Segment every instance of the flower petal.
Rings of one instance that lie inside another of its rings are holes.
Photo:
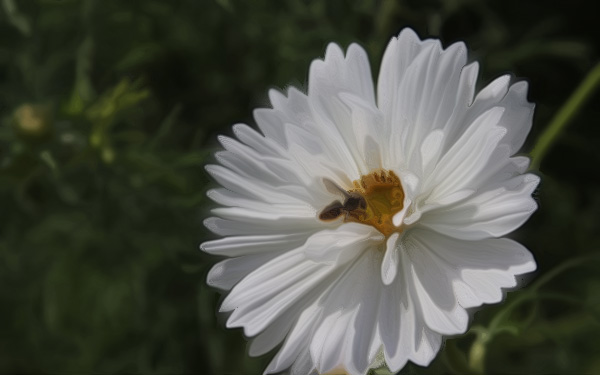
[[[302,195],[297,193],[303,188],[300,186],[296,186],[291,190],[282,188],[264,183],[266,182],[253,179],[245,178],[227,168],[217,165],[207,165],[206,170],[220,185],[234,192],[252,199],[273,203],[281,203],[288,204],[292,202],[303,202]]]
[[[464,241],[442,235],[433,231],[420,229],[414,231],[412,235],[425,248],[432,254],[436,255],[431,264],[436,267],[445,267],[444,272],[448,278],[453,278],[453,288],[460,305],[466,308],[478,306],[484,303],[492,303],[499,302],[502,297],[501,288],[510,288],[516,285],[515,276],[536,270],[536,264],[530,252],[524,247],[513,240],[502,238],[498,239],[494,238],[475,241]]]
[[[404,276],[400,281],[398,277],[394,284],[384,288],[382,292],[382,302],[380,306],[379,325],[379,333],[382,339],[386,363],[392,372],[398,372],[409,360],[421,366],[427,366],[435,357],[441,344],[441,335],[429,329],[417,311],[416,303],[407,288]],[[388,314],[384,311],[389,309]]]
[[[286,311],[277,318],[262,332],[253,338],[249,347],[249,356],[258,356],[266,354],[278,345],[283,341],[300,314],[301,310],[304,306],[295,306],[298,308],[292,308]]]
[[[381,292],[378,322],[378,331],[381,338],[387,365],[393,372],[397,371],[404,366],[409,357],[408,353],[410,349],[406,345],[402,346],[400,340],[400,326],[406,322],[406,310],[401,307],[406,306],[406,286],[401,282],[396,281],[404,277],[402,276],[395,279],[395,283],[383,287]],[[398,272],[403,272],[400,268]],[[392,367],[397,369],[396,371]]]
[[[478,184],[478,177],[481,171],[489,165],[491,156],[502,138],[507,133],[504,128],[496,126],[505,109],[498,107],[494,107],[483,114],[474,121],[460,138],[446,154],[442,157],[429,177],[424,182],[422,188],[424,192],[432,191],[425,201],[434,202],[458,191],[473,187]]]
[[[389,43],[383,58],[378,83],[378,105],[382,112],[389,130],[390,158],[392,162],[404,161],[410,165],[413,170],[418,170],[421,164],[418,150],[426,136],[433,130],[442,128],[454,111],[457,93],[461,75],[461,69],[466,63],[466,48],[463,43],[456,43],[443,50],[439,41],[427,40],[421,42],[412,30],[406,29]]]
[[[309,77],[308,98],[318,123],[323,127],[329,130],[328,140],[337,145],[344,145],[348,148],[347,159],[353,161],[355,165],[355,171],[348,171],[352,176],[352,180],[356,179],[369,171],[361,154],[363,139],[359,136],[374,125],[358,120],[353,121],[352,108],[357,112],[361,108],[369,108],[369,111],[359,114],[355,113],[353,116],[364,117],[364,113],[377,113],[371,74],[366,53],[362,48],[354,44],[350,46],[345,57],[340,47],[335,44],[330,44],[327,48],[324,60],[316,60],[311,64]],[[347,106],[348,101],[361,102],[361,106]]]
[[[335,277],[341,266],[355,258],[373,242],[377,243],[381,241],[381,235],[371,227],[354,223],[350,223],[341,226],[332,231],[325,230],[317,233],[308,238],[305,244],[293,250],[285,252],[259,267],[236,285],[222,303],[221,311],[233,311],[227,322],[228,327],[242,326],[247,336],[253,336],[266,328],[275,318],[284,313],[299,300],[310,300],[320,295],[319,291],[327,285],[326,278]]]
[[[338,279],[322,301],[324,307],[323,316],[310,344],[310,352],[316,367],[319,373],[326,373],[335,370],[344,370],[354,374],[361,374],[367,372],[369,364],[373,362],[375,353],[370,350],[375,339],[380,287],[379,278],[372,277],[374,272],[378,272],[380,259],[376,257],[377,252],[365,252],[342,277]]]
[[[524,223],[537,208],[537,203],[530,195],[539,183],[539,177],[531,174],[517,176],[503,184],[505,185],[488,191],[484,191],[454,205],[435,209],[424,214],[420,221],[419,225],[458,239],[469,240],[476,240],[502,236],[514,230]]]
[[[398,254],[397,243],[399,237],[399,233],[396,232],[389,236],[386,243],[385,253],[381,265],[381,274],[382,280],[384,285],[390,285],[394,280],[398,272],[399,262],[400,258]]]
[[[356,44],[350,44],[345,57],[344,53],[338,45],[334,43],[330,43],[327,47],[324,60],[315,60],[311,65],[309,75],[309,97],[316,97],[321,96],[325,98],[337,96],[339,93],[344,92],[350,93],[359,97],[375,106],[375,100],[372,77],[368,57],[363,48]]]
[[[227,321],[227,327],[243,327],[246,336],[253,336],[261,332],[279,316],[289,310],[291,306],[301,300],[307,301],[315,297],[319,290],[318,286],[330,275],[333,267],[322,264],[317,264],[306,259],[301,248],[283,254],[260,267],[239,282],[231,291],[221,305],[221,311],[233,311]]]
[[[255,118],[259,126],[271,141],[276,143],[287,151],[286,156],[297,163],[301,171],[308,171],[311,176],[327,176],[328,169],[332,167],[342,170],[354,179],[358,177],[358,167],[352,153],[336,125],[325,115],[323,110],[317,110],[309,100],[308,96],[294,88],[290,88],[287,93],[287,97],[274,90],[270,90],[270,97],[273,105],[273,109],[262,109],[255,111]],[[338,96],[323,98],[333,104],[342,117],[350,116],[350,111],[343,105]],[[342,130],[351,133],[351,126],[345,126]],[[342,124],[348,125],[350,123],[342,121]],[[318,170],[325,167],[324,171]]]
[[[306,306],[295,323],[293,327],[287,336],[281,348],[272,360],[265,371],[265,373],[278,373],[287,369],[301,356],[304,362],[310,362],[313,368],[312,361],[308,348],[310,340],[322,313],[323,307],[315,302]],[[306,372],[297,374],[305,374]]]
[[[503,143],[509,145],[510,149],[511,155],[519,151],[523,145],[532,125],[533,112],[535,106],[527,101],[528,84],[524,81],[519,81],[512,85],[500,103],[506,109],[499,125],[504,127],[508,130],[508,134],[503,138]]]
[[[424,323],[432,330],[441,334],[451,335],[465,332],[468,321],[468,313],[455,301],[451,287],[451,281],[444,270],[440,270],[431,260],[426,248],[422,248],[417,241],[406,239],[403,244],[402,255],[402,262],[405,268],[404,273],[413,301],[418,302],[419,313],[423,318]]]
[[[283,234],[256,235],[240,236],[231,236],[211,241],[204,242],[201,246],[202,250],[208,253],[216,255],[223,255],[231,257],[237,257],[247,255],[292,250],[304,244],[306,240],[313,232],[309,231],[304,231],[295,233]]]
[[[207,285],[224,290],[229,290],[238,282],[256,269],[280,254],[280,250],[276,252],[269,252],[243,256],[227,259],[218,263],[212,267],[207,276]]]
[[[302,247],[303,251],[307,258],[315,262],[320,262],[330,264],[338,264],[347,262],[353,260],[360,252],[371,250],[379,244],[383,240],[383,236],[371,226],[354,223],[347,223],[331,230],[324,230],[312,235]]]

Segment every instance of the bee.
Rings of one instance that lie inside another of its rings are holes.
[[[357,192],[347,192],[329,179],[324,179],[323,181],[328,191],[333,193],[340,194],[345,198],[343,204],[340,200],[336,200],[324,208],[319,215],[319,219],[326,221],[334,220],[344,214],[346,218],[351,217],[356,217],[365,212],[367,208],[367,203],[364,197]]]

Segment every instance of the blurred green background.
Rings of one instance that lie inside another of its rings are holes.
[[[375,75],[386,43],[405,26],[413,27],[422,37],[440,37],[445,45],[463,39],[471,50],[470,58],[482,64],[481,85],[506,71],[530,82],[529,100],[537,104],[532,133],[523,152],[529,152],[554,115],[600,57],[600,30],[595,1],[437,0],[387,1],[225,0],[0,0],[0,373],[162,373],[259,374],[271,357],[251,358],[246,355],[246,343],[240,330],[226,330],[215,312],[220,296],[203,284],[207,271],[217,259],[200,253],[197,245],[211,236],[201,225],[211,206],[204,194],[212,184],[203,169],[217,147],[216,134],[231,134],[230,126],[237,122],[250,122],[252,108],[268,105],[266,90],[294,85],[305,88],[310,61],[323,55],[327,42],[334,41],[344,46],[356,41],[368,50]],[[600,95],[594,95],[541,163],[542,184],[537,194],[541,209],[513,237],[530,247],[540,267],[525,289],[509,294],[504,304],[485,307],[473,317],[473,330],[451,340],[429,368],[408,365],[402,373],[455,373],[484,370],[489,373],[600,373],[600,220]]]

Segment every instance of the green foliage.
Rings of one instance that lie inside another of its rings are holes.
[[[216,259],[199,253],[197,245],[211,236],[201,225],[211,206],[204,194],[211,184],[202,167],[212,160],[216,133],[229,133],[231,124],[251,121],[251,109],[267,105],[266,92],[270,87],[304,86],[310,61],[323,54],[327,42],[360,43],[369,51],[375,71],[389,38],[408,25],[424,36],[440,37],[445,44],[464,39],[482,65],[483,83],[509,70],[531,82],[530,100],[538,104],[527,152],[564,101],[598,58],[600,41],[593,1],[573,0],[567,9],[558,3],[460,0],[397,1],[217,0],[33,0],[29,1],[4,0],[0,1],[0,235],[0,373],[174,373],[259,374],[269,358],[248,358],[242,332],[226,330],[215,314],[219,295],[204,285],[205,274]],[[505,304],[491,306],[474,315],[472,331],[447,341],[446,348],[428,369],[409,364],[402,373],[464,373],[469,371],[499,373],[600,373],[597,340],[600,330],[599,226],[600,196],[598,105],[587,104],[541,163],[542,183],[538,197],[541,208],[516,236],[534,252],[540,267],[527,288],[509,294]],[[598,103],[598,93],[588,103]]]

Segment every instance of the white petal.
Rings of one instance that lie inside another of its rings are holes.
[[[448,277],[455,277],[453,286],[460,305],[466,308],[478,306],[484,303],[492,303],[499,302],[502,298],[501,288],[514,287],[516,283],[515,276],[536,270],[536,264],[530,252],[520,244],[510,239],[487,239],[476,241],[465,241],[447,237],[432,231],[415,230],[413,236],[430,251],[446,266],[445,273]]]
[[[326,224],[311,216],[297,217],[289,215],[262,213],[240,208],[221,208],[213,210],[224,218],[209,218],[204,221],[204,225],[209,229],[217,234],[236,235],[269,235],[274,234],[316,231],[319,229],[330,227],[336,227],[334,222]]]
[[[232,127],[234,133],[239,140],[261,154],[276,157],[281,157],[286,154],[283,149],[272,140],[264,137],[257,131],[244,124],[237,124]]]
[[[279,203],[288,204],[292,202],[307,203],[301,198],[306,194],[302,194],[302,190],[306,190],[300,186],[296,186],[293,190],[285,190],[258,180],[254,179],[245,178],[227,168],[217,165],[206,165],[206,170],[220,185],[234,192],[249,198],[270,203]]]
[[[463,44],[454,44],[443,53],[438,41],[428,49],[421,52],[408,69],[402,83],[400,95],[404,98],[403,103],[398,103],[404,110],[410,126],[406,126],[403,142],[403,148],[407,157],[413,156],[418,153],[419,148],[425,138],[431,130],[442,128],[448,117],[452,114],[455,98],[456,88],[458,84],[460,68],[466,63],[466,52]]]
[[[450,280],[442,270],[433,268],[436,264],[427,259],[426,249],[413,245],[403,248],[403,257],[402,261],[405,266],[405,275],[414,301],[418,301],[419,309],[425,323],[431,330],[447,335],[465,333],[468,321],[468,315],[464,309],[454,301]]]
[[[308,347],[313,332],[316,327],[316,323],[320,318],[323,308],[316,303],[306,306],[295,323],[281,348],[266,369],[265,373],[277,373],[289,368],[300,355],[306,361],[305,355],[308,355],[308,359],[312,363]]]
[[[339,97],[345,105],[347,105],[350,112],[351,127],[357,144],[357,151],[362,159],[365,163],[366,171],[382,168],[389,168],[396,167],[396,165],[390,165],[388,166],[384,164],[384,155],[388,153],[387,140],[384,135],[386,131],[383,116],[380,110],[375,107],[373,103],[370,103],[355,95],[347,93],[340,93]]]
[[[293,324],[300,314],[301,310],[304,306],[297,306],[300,307],[296,309],[292,308],[285,312],[271,323],[265,330],[255,337],[253,338],[249,347],[249,356],[259,356],[267,353],[281,343],[289,332]]]
[[[299,355],[295,361],[290,369],[290,375],[321,375],[317,371],[315,367],[311,357],[308,349],[304,349]]]
[[[375,104],[373,84],[368,58],[364,49],[356,44],[351,44],[345,57],[343,52],[338,45],[331,43],[327,48],[324,60],[316,60],[311,64],[309,76],[309,97],[314,96],[332,97],[341,92],[347,92],[353,94],[362,98],[369,103]]]
[[[380,71],[377,84],[377,103],[390,127],[390,134],[398,128],[398,124],[402,124],[403,113],[397,104],[403,100],[400,96],[399,90],[407,70],[413,62],[415,58],[422,50],[431,46],[434,42],[430,40],[422,42],[412,29],[405,28],[396,39],[396,36],[390,41],[383,55]]]
[[[309,237],[305,244],[294,250],[286,252],[262,265],[239,282],[225,299],[221,307],[221,311],[235,310],[228,319],[228,327],[242,326],[248,336],[253,336],[267,327],[274,319],[283,314],[301,299],[318,296],[322,288],[328,285],[322,281],[334,274],[341,265],[352,260],[374,241],[381,242],[381,235],[371,227],[354,223],[350,223],[341,226],[333,231],[321,231]]]
[[[209,190],[206,195],[216,203],[226,206],[242,209],[242,210],[270,215],[275,215],[308,217],[312,217],[316,216],[316,210],[310,205],[306,203],[293,202],[287,203],[269,203],[251,199],[223,188]],[[219,214],[219,212],[227,212],[232,210],[221,211],[218,209],[214,209],[212,214]],[[222,215],[222,217],[227,217],[227,215]]]
[[[284,131],[287,120],[284,114],[276,110],[264,108],[254,109],[253,115],[256,122],[260,129],[266,137],[274,141],[285,148],[287,148],[288,144]]]
[[[425,324],[417,309],[416,303],[406,287],[406,278],[402,280],[398,280],[396,284],[384,289],[383,298],[395,296],[396,298],[387,298],[387,302],[381,304],[379,321],[380,325],[379,331],[385,345],[384,350],[387,365],[393,373],[399,371],[409,360],[421,366],[427,366],[435,357],[441,344],[441,335],[429,329]],[[387,307],[392,309],[384,321],[381,311]]]
[[[310,180],[311,176],[305,174],[297,168],[293,160],[290,160],[289,155],[281,156],[265,155],[246,145],[233,139],[220,135],[219,140],[227,151],[216,152],[215,156],[220,163],[237,174],[255,180],[267,182],[277,187],[295,185],[305,186],[307,180]]]
[[[372,247],[376,246],[383,240],[383,236],[371,226],[354,223],[346,223],[332,230],[323,230],[311,236],[302,248],[307,258],[315,262],[331,264],[342,264],[352,260],[362,252],[367,251],[375,251]]]
[[[465,66],[461,71],[456,99],[456,104],[457,109],[460,108],[470,107],[473,103],[475,90],[479,69],[479,65],[476,61]]]
[[[508,134],[502,141],[510,146],[511,154],[513,154],[521,148],[531,128],[534,106],[533,104],[527,101],[527,96],[528,84],[523,80],[512,85],[501,103],[506,109],[500,125],[508,129]]]
[[[273,227],[265,227],[260,224],[252,223],[240,222],[222,219],[217,217],[212,217],[205,219],[203,223],[205,227],[215,234],[223,236],[236,236],[268,234],[280,234],[283,228],[274,225]],[[295,227],[287,226],[288,232],[293,233]],[[200,249],[203,249],[202,245]]]
[[[421,42],[412,30],[405,29],[397,39],[393,39],[387,47],[383,60],[378,82],[378,104],[383,113],[390,130],[389,137],[392,160],[406,160],[416,172],[421,167],[419,148],[426,136],[434,129],[441,129],[453,113],[461,74],[461,69],[466,63],[466,49],[463,43],[455,43],[443,51],[439,41],[428,40]]]
[[[247,208],[245,207],[221,207],[213,209],[212,213],[225,219],[240,221],[277,221],[288,220],[300,223],[304,222],[308,223],[316,221],[316,212],[311,206],[296,205],[276,204],[269,210],[262,210],[260,205],[256,203],[256,206]]]
[[[463,135],[442,158],[422,187],[424,191],[433,190],[426,201],[433,202],[459,190],[464,190],[478,184],[477,178],[480,173],[489,163],[489,159],[499,142],[506,133],[504,128],[496,126],[502,115],[504,108],[496,107],[487,111],[475,120]]]
[[[507,133],[502,142],[509,146],[511,155],[518,151],[522,146],[526,136],[530,131],[534,105],[527,101],[527,83],[523,81],[517,82],[510,86],[511,76],[506,75],[496,79],[491,83],[479,92],[472,104],[467,107],[458,106],[457,109],[462,108],[466,110],[458,110],[445,127],[445,131],[449,134],[448,141],[450,146],[462,133],[455,131],[461,128],[461,124],[469,124],[477,117],[491,107],[498,106],[506,108],[503,117],[500,121],[499,125],[507,129]]]
[[[363,148],[364,158],[367,166],[373,170],[382,168],[390,170],[392,168],[385,166],[384,161],[385,160],[384,156],[387,152],[384,152],[383,143],[375,141],[371,135],[367,135],[364,139],[364,144]]]
[[[379,335],[382,341],[386,362],[393,372],[398,371],[407,362],[409,349],[405,347],[401,347],[400,338],[400,325],[405,323],[405,317],[402,313],[401,305],[406,298],[406,288],[403,282],[397,282],[382,288],[381,295],[378,321]],[[399,276],[396,280],[400,279]]]
[[[314,336],[310,347],[311,355],[314,359],[316,363],[316,367],[319,373],[325,373],[338,371],[345,372],[350,370],[347,362],[351,359],[346,357],[347,353],[351,351],[349,347],[353,339],[353,324],[356,318],[357,307],[348,307],[347,309],[338,311],[325,317]]]
[[[502,236],[514,230],[526,221],[537,208],[537,203],[530,195],[539,183],[539,176],[528,174],[515,177],[508,181],[501,187],[475,195],[453,206],[435,209],[423,215],[419,224],[455,238],[469,240],[475,240]]]
[[[531,122],[533,113],[534,105],[527,101],[527,83],[523,81],[514,84],[510,87],[510,76],[506,75],[496,79],[478,94],[470,110],[474,115],[491,106],[496,105],[506,108],[505,113],[499,125],[504,127],[509,131],[503,142],[509,145],[512,154],[518,151],[522,145],[531,127]]]
[[[422,170],[422,175],[427,175],[430,173],[432,168],[436,165],[442,150],[442,148],[444,137],[444,132],[440,130],[434,130],[426,136],[421,146],[420,150],[421,154]]]
[[[256,113],[259,126],[268,129],[269,123],[278,122],[279,126],[275,136],[279,145],[287,150],[286,156],[297,164],[296,168],[308,176],[328,176],[332,170],[339,169],[352,176],[352,180],[358,178],[356,163],[338,128],[309,102],[308,97],[294,88],[289,88],[287,97],[271,89],[270,96],[274,109],[263,109]],[[327,100],[337,103],[337,108],[343,113],[350,114],[349,110],[341,105],[339,98],[333,97]],[[319,170],[324,166],[325,170]],[[349,126],[347,130],[352,130]]]
[[[375,338],[380,285],[378,278],[373,278],[373,273],[378,271],[380,259],[376,257],[377,252],[368,252],[356,260],[355,264],[338,280],[323,300],[324,312],[324,317],[315,333],[310,346],[311,355],[319,373],[325,373],[334,369],[344,369],[353,374],[361,374],[366,372],[370,363],[374,360],[374,354],[371,350],[372,342]]]
[[[201,249],[207,253],[232,257],[270,252],[276,252],[294,249],[304,244],[306,240],[313,232],[308,231],[286,234],[257,235],[241,236],[232,236],[205,242],[201,245]]]
[[[345,102],[341,94],[345,93],[358,98],[364,108],[372,108],[371,112],[377,112],[374,98],[371,75],[366,54],[362,48],[356,45],[351,45],[345,58],[341,49],[336,44],[330,44],[327,48],[324,60],[316,60],[311,64],[309,78],[308,98],[318,123],[324,128],[329,130],[328,140],[333,144],[347,146],[346,159],[352,161],[355,165],[354,171],[348,170],[349,174],[357,175],[351,179],[356,179],[361,175],[370,172],[361,156],[362,138],[358,138],[359,134],[355,134],[356,126],[366,127],[371,125],[364,124],[359,120],[352,121],[352,110]],[[354,111],[358,111],[361,107],[353,106]],[[348,102],[348,95],[344,98]]]
[[[385,253],[381,265],[381,275],[384,285],[390,285],[394,280],[398,272],[398,267],[399,257],[397,247],[397,241],[399,237],[399,233],[396,232],[389,236],[386,243]]]
[[[279,255],[279,252],[269,252],[265,253],[262,253],[227,259],[218,263],[212,267],[207,276],[207,285],[224,290],[229,290],[242,279],[257,268]]]
[[[301,249],[285,253],[260,267],[238,283],[222,303],[221,311],[229,311],[234,310],[227,322],[227,327],[243,327],[246,336],[253,336],[262,331],[278,317],[288,311],[293,304],[304,298],[310,299],[310,293],[318,293],[319,289],[316,287],[333,271],[330,266],[307,261]]]
[[[411,361],[418,365],[423,366],[427,366],[431,363],[438,353],[442,342],[442,336],[438,333],[431,330],[426,327],[423,327],[420,333],[420,340],[417,344],[415,352],[410,358]]]

